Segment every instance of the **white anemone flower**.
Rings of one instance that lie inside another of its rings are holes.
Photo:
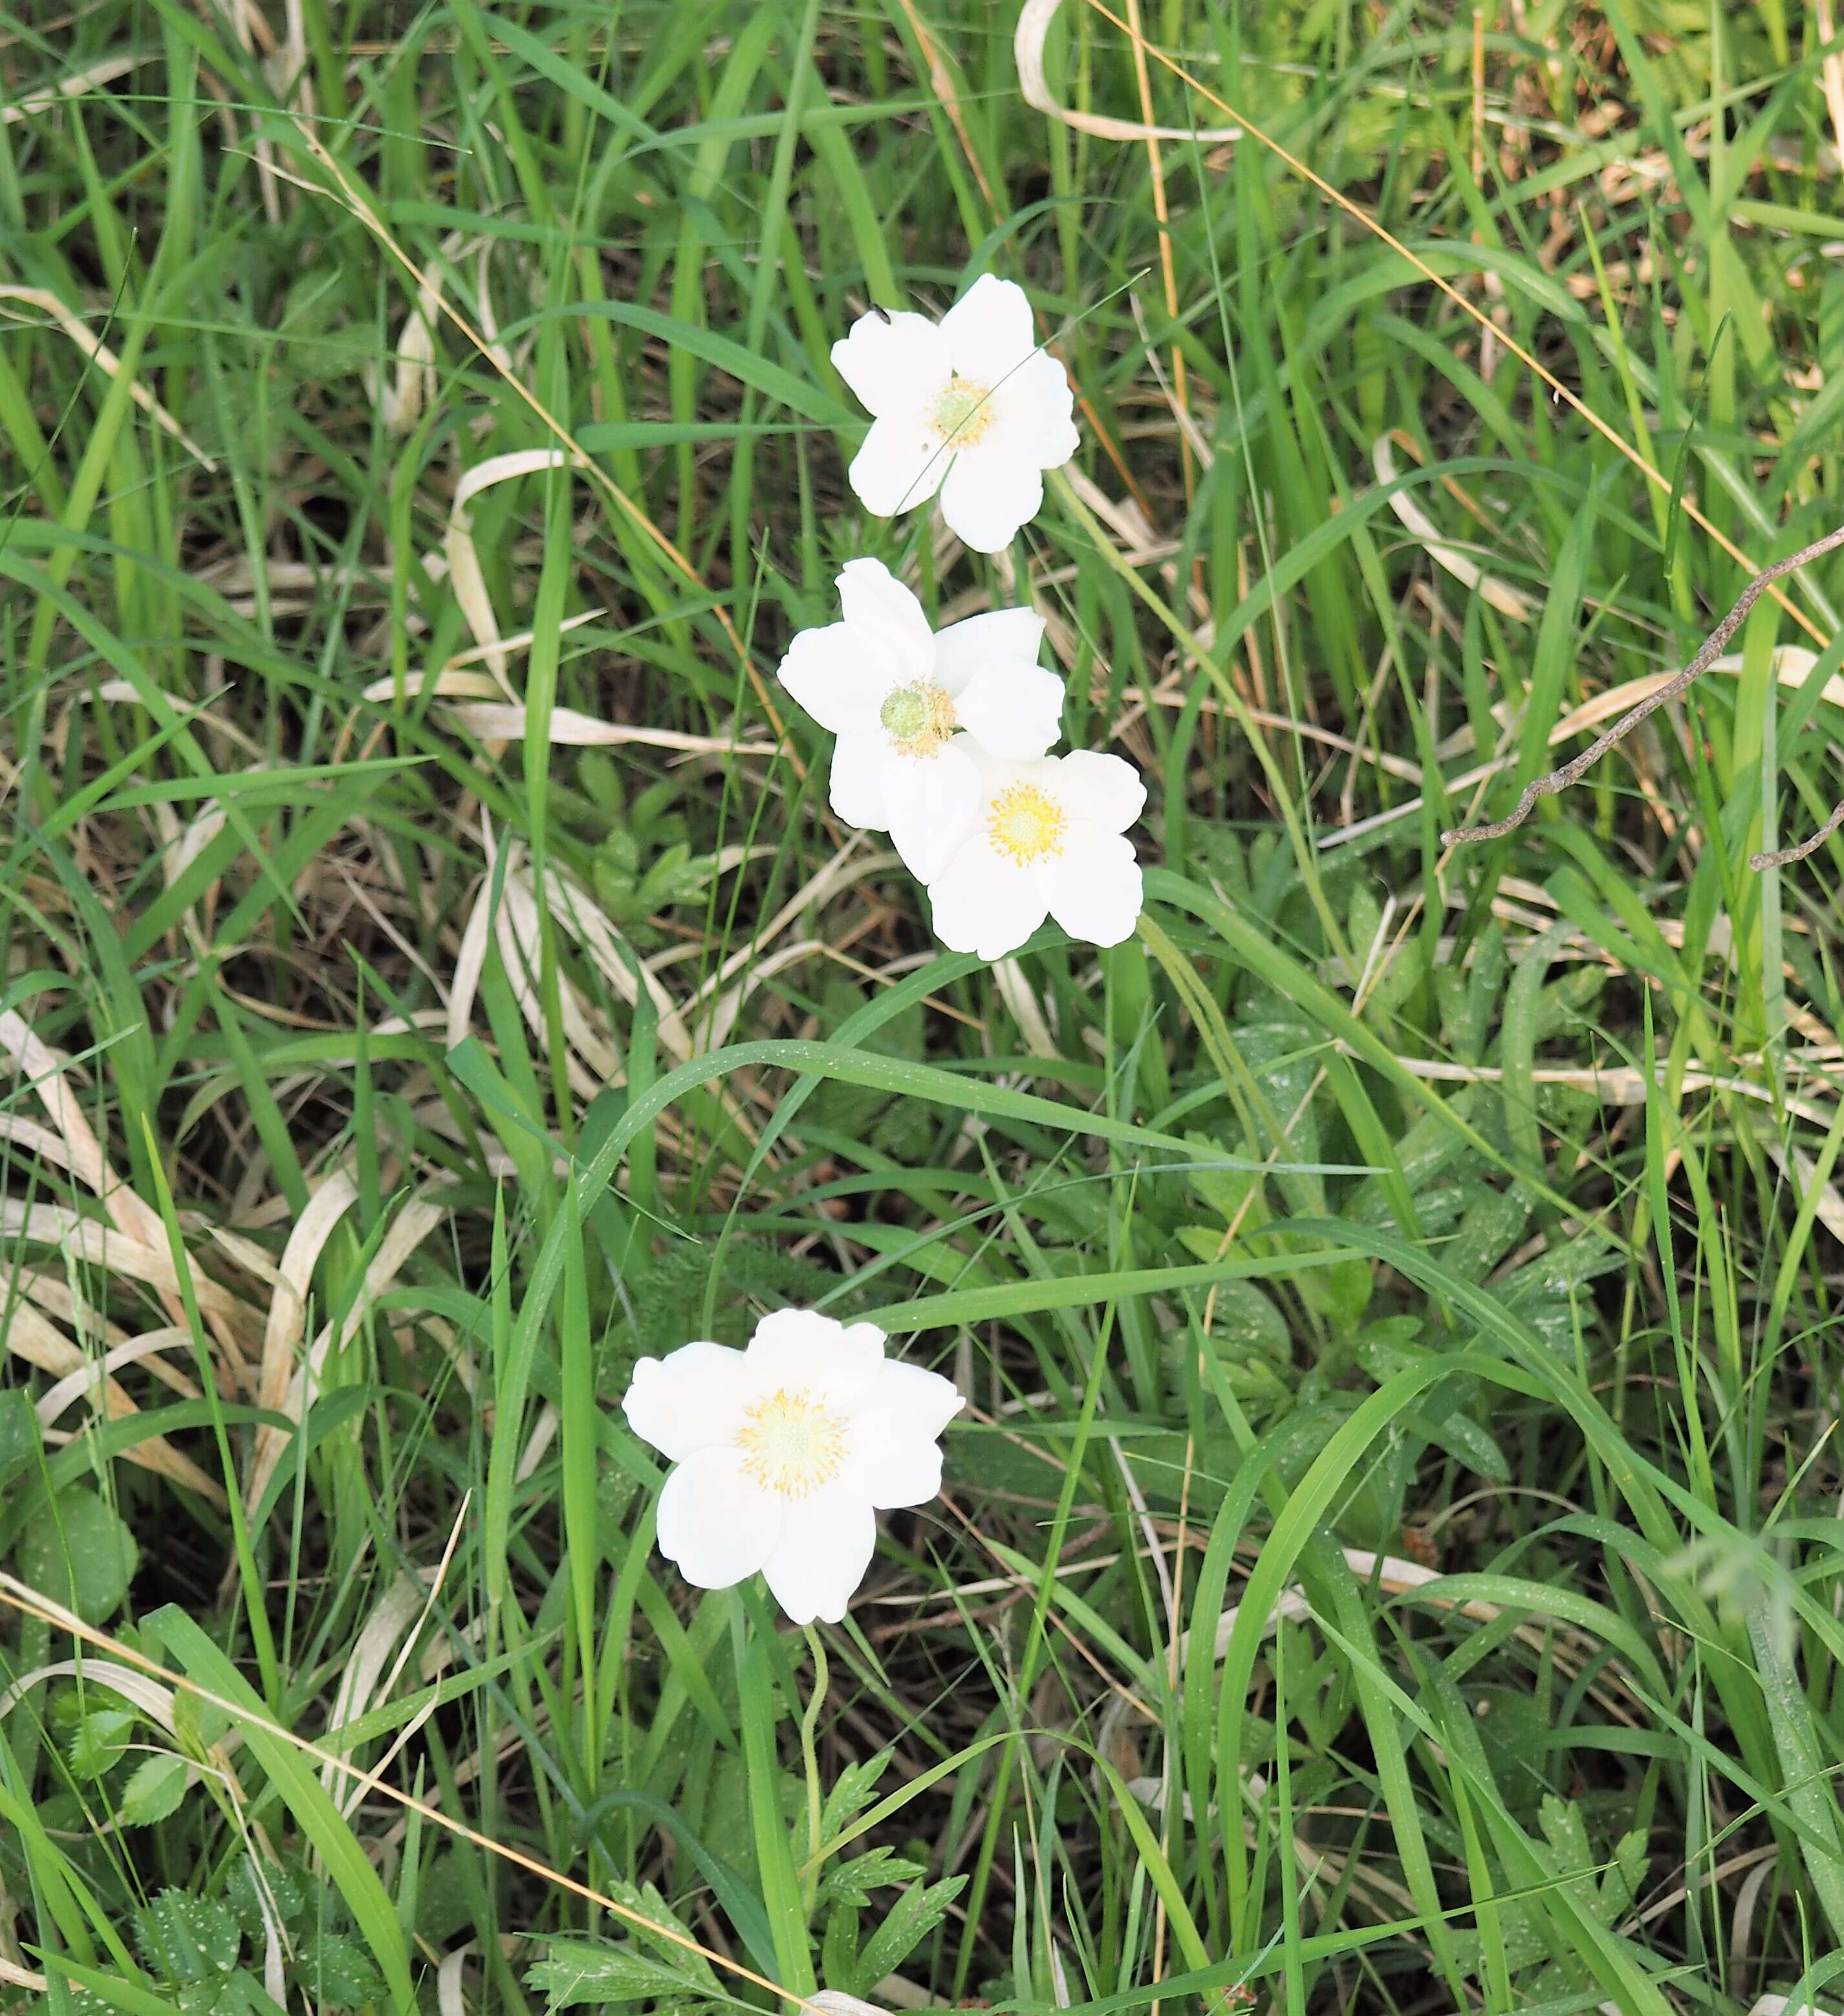
[[[944,520],[967,545],[983,553],[1001,551],[1042,507],[1043,471],[1067,463],[1079,446],[1071,387],[1061,363],[1038,347],[1028,302],[1018,285],[984,274],[937,324],[913,311],[869,311],[830,351],[834,365],[874,421],[848,472],[851,485],[868,511],[885,518],[927,502],[939,489]]]
[[[980,808],[971,832],[929,885],[936,934],[949,949],[995,960],[1017,950],[1050,915],[1073,938],[1107,947],[1130,936],[1141,908],[1143,880],[1131,842],[1123,836],[1145,806],[1146,790],[1131,765],[1112,755],[1081,751],[1031,762],[1003,762],[969,747],[983,779]]]
[[[632,1429],[676,1465],[659,1496],[657,1521],[658,1547],[692,1585],[724,1589],[761,1570],[783,1610],[797,1624],[840,1621],[870,1564],[876,1543],[875,1511],[922,1504],[939,1492],[942,1463],[938,1437],[964,1402],[950,1381],[938,1374],[884,1356],[884,1334],[867,1322],[846,1325],[816,1312],[788,1309],[764,1318],[744,1352],[701,1341],[637,1364],[623,1407]]]
[[[1042,758],[1059,737],[1064,682],[1035,662],[1046,622],[1027,607],[982,613],[933,633],[918,599],[878,560],[862,558],[848,563],[837,578],[844,621],[796,635],[778,671],[782,682],[805,711],[837,737],[831,766],[830,801],[835,814],[848,825],[889,833],[906,866],[922,881],[939,870],[970,828],[980,801],[980,774],[967,749],[974,746],[1011,761]]]

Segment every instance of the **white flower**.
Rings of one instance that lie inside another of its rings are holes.
[[[1142,902],[1142,874],[1125,831],[1142,812],[1147,793],[1133,768],[1117,757],[1083,751],[1025,763],[999,761],[969,745],[982,776],[981,803],[972,830],[929,885],[936,934],[949,949],[996,960],[1017,949],[1050,915],[1073,938],[1107,947],[1131,934]]]
[[[1057,739],[1064,689],[1060,678],[1035,664],[1045,621],[1025,607],[981,614],[932,633],[918,599],[878,561],[863,558],[848,563],[837,579],[844,621],[797,634],[779,668],[780,679],[803,708],[837,738],[831,767],[830,801],[837,815],[848,825],[888,832],[906,866],[923,881],[940,869],[969,829],[979,804],[980,775],[957,729],[993,754],[1020,761],[1042,757]]]
[[[783,1608],[794,1622],[839,1622],[868,1568],[876,1545],[875,1510],[923,1504],[940,1490],[942,1456],[937,1438],[963,1402],[947,1378],[884,1356],[884,1334],[869,1323],[845,1325],[819,1313],[788,1309],[765,1317],[744,1352],[701,1341],[637,1364],[623,1407],[632,1429],[675,1464],[657,1503],[659,1549],[695,1586],[721,1589],[760,1569]]]
[[[1079,446],[1071,388],[1061,364],[1037,347],[1028,301],[1018,286],[984,275],[936,325],[914,312],[873,310],[858,319],[848,337],[832,345],[832,362],[874,421],[848,473],[853,488],[868,511],[886,517],[926,502],[939,488],[945,520],[967,545],[985,553],[1002,550],[1043,502],[1042,472],[1068,463]]]

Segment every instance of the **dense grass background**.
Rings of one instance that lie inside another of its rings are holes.
[[[774,2005],[767,1989],[1089,2010],[1740,2011],[1765,1993],[1822,1997],[1844,1944],[1839,1392],[1839,843],[1764,877],[1745,858],[1810,832],[1838,794],[1839,560],[1788,581],[1703,682],[1504,843],[1441,846],[1688,657],[1752,571],[1842,518],[1844,53],[1824,7],[1565,2],[1067,5],[1045,51],[1050,87],[1077,112],[1262,135],[1147,145],[1072,128],[1020,95],[1010,0],[633,0],[616,5],[17,0],[0,18],[0,618],[6,1385],[0,1422],[0,1994],[129,2011]],[[773,664],[854,554],[886,557],[945,619],[1029,596],[1069,681],[1068,733],[1149,773],[1142,938],[1100,956],[1051,931],[999,969],[938,954],[909,879],[825,809],[826,741],[776,698]],[[939,1504],[895,1518],[817,1698],[807,1647],[752,1588],[696,1600],[650,1550],[654,1464],[615,1411],[631,1363],[792,1300],[874,1318],[969,1395]],[[1023,280],[1079,391],[1086,447],[1013,553],[982,562],[918,519],[863,522],[841,474],[861,424],[827,350],[868,301],[938,309],[982,268]],[[547,1869],[707,1949],[648,1937]]]

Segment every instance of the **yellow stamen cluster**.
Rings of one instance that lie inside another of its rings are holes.
[[[759,1486],[787,1499],[801,1499],[837,1477],[844,1460],[846,1423],[805,1389],[780,1389],[746,1409],[745,1424],[735,1439],[744,1454],[744,1474]]]
[[[1014,783],[996,797],[989,807],[988,831],[993,846],[1023,866],[1061,852],[1068,820],[1064,805],[1033,785]]]

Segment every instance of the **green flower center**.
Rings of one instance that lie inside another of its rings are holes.
[[[898,752],[915,757],[932,757],[955,732],[956,723],[952,697],[938,685],[917,684],[897,689],[888,696],[880,708],[879,722]]]
[[[990,389],[954,374],[938,401],[933,415],[933,424],[945,445],[957,449],[973,446],[989,430],[994,414]]]

